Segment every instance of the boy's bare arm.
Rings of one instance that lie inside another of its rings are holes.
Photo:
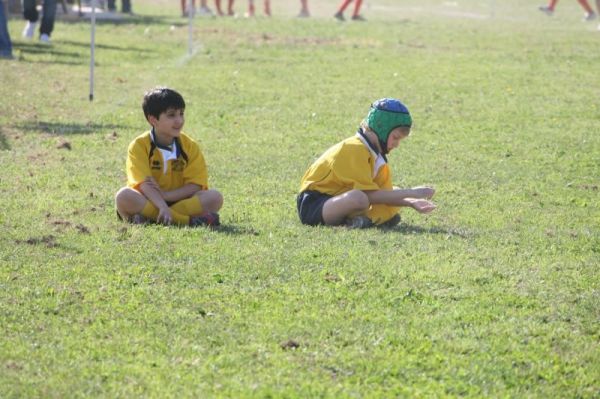
[[[434,210],[437,207],[431,202],[427,200],[435,194],[435,189],[428,187],[418,187],[410,189],[400,189],[396,188],[392,190],[383,190],[365,191],[365,193],[368,197],[371,204],[384,204],[392,206],[399,206],[410,207],[420,213],[428,213]]]
[[[179,201],[183,199],[190,198],[192,195],[201,190],[201,186],[194,184],[187,184],[173,191],[163,192],[163,197],[166,201],[171,202],[175,202]]]
[[[407,199],[430,199],[435,193],[435,189],[428,187],[417,187],[409,189],[403,189],[395,188],[392,190],[381,190],[365,191],[365,193],[368,197],[371,204],[385,204],[395,206],[411,206],[412,201],[407,201]]]
[[[158,208],[159,212],[157,219],[158,223],[170,224],[172,220],[170,210],[157,183],[151,178],[150,177],[140,185],[140,190],[147,199],[151,202]]]

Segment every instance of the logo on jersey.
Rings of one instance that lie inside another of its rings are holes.
[[[172,161],[172,171],[177,172],[181,172],[183,171],[185,166],[185,162],[182,160],[178,159]]]

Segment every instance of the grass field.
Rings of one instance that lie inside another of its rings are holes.
[[[57,21],[51,48],[21,39],[22,21],[15,17],[9,23],[17,60],[0,63],[0,398],[142,397],[251,397],[296,398],[483,397],[596,398],[600,396],[600,123],[599,34],[595,24],[581,23],[578,3],[563,1],[552,19],[536,11],[537,3],[508,0],[501,2],[475,1],[387,0],[365,4],[366,23],[336,23],[332,17],[337,1],[312,2],[313,19],[295,20],[300,5],[293,1],[273,4],[274,18],[194,20],[194,54],[188,55],[187,26],[173,0],[134,1],[135,16],[118,23],[100,22],[97,28],[95,101],[88,102],[89,24]],[[408,105],[416,122],[412,134],[389,158],[397,186],[434,185],[438,209],[428,217],[405,210],[402,224],[393,230],[302,227],[296,217],[295,200],[300,178],[310,163],[328,147],[353,133],[375,98],[397,96]],[[124,162],[128,143],[147,128],[140,106],[144,91],[159,84],[178,89],[186,99],[186,131],[202,143],[209,167],[210,183],[225,195],[221,230],[129,226],[116,220],[112,196],[125,182]]]

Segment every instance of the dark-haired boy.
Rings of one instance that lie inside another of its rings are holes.
[[[158,87],[145,94],[142,107],[146,118],[153,129],[139,136],[129,145],[126,166],[128,184],[116,193],[115,202],[118,214],[122,219],[135,223],[143,223],[149,220],[164,224],[171,224],[195,226],[204,225],[214,226],[219,225],[219,217],[217,213],[223,204],[223,198],[219,191],[208,189],[208,176],[205,161],[199,146],[193,139],[183,133],[185,102],[180,94],[168,88]]]

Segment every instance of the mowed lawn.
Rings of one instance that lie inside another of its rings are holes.
[[[600,396],[600,61],[600,36],[595,23],[582,23],[578,3],[562,1],[551,19],[539,12],[536,3],[517,1],[371,1],[362,7],[367,23],[333,21],[337,1],[312,2],[313,19],[295,19],[300,4],[291,0],[273,4],[274,17],[195,19],[192,54],[188,50],[188,25],[174,0],[133,1],[135,16],[97,24],[94,102],[89,102],[89,23],[58,19],[50,47],[20,38],[23,22],[16,15],[9,23],[17,60],[0,62],[0,398],[144,397],[303,398],[484,397],[594,398]],[[296,216],[295,200],[301,176],[310,163],[328,147],[353,134],[375,98],[396,96],[407,104],[415,122],[411,137],[389,156],[395,184],[405,187],[427,184],[435,186],[437,210],[427,217],[405,209],[400,226],[390,230],[303,227]],[[201,142],[209,167],[210,184],[226,197],[219,230],[127,225],[116,219],[112,196],[125,182],[124,164],[128,142],[148,128],[140,107],[144,91],[158,84],[178,89],[187,101],[185,131]],[[236,11],[242,15],[247,4],[238,1]]]

